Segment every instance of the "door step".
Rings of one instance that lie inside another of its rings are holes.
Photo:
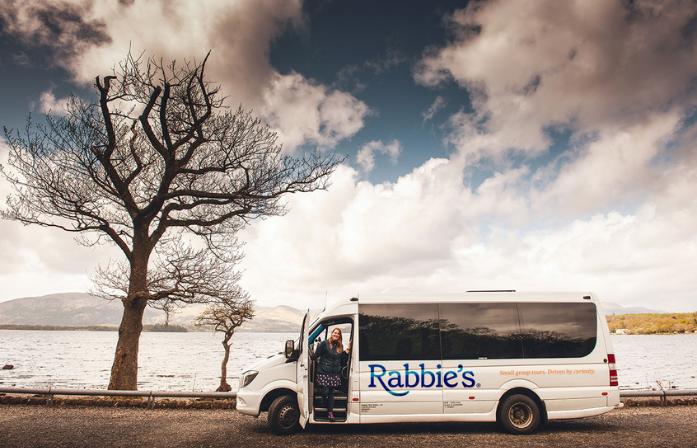
[[[347,419],[347,396],[344,392],[335,393],[334,402],[334,408],[333,412],[336,422],[345,422]],[[328,410],[326,406],[321,404],[321,393],[313,397],[314,420],[317,422],[330,422],[328,416]]]

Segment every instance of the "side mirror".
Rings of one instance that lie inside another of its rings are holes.
[[[292,356],[294,349],[294,340],[290,339],[292,340],[287,340],[285,344],[285,349],[284,353],[286,358],[290,358]]]

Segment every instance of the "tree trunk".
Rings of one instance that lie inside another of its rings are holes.
[[[232,335],[231,333],[226,333],[225,337],[222,343],[224,347],[225,353],[224,358],[222,362],[221,369],[221,381],[220,385],[216,391],[222,392],[226,392],[231,391],[231,386],[227,383],[226,379],[227,373],[227,365],[229,358],[230,350],[230,346],[229,341]]]
[[[137,390],[138,357],[139,341],[143,326],[142,321],[145,308],[147,304],[147,300],[143,298],[138,299],[128,300],[124,300],[124,312],[119,329],[119,336],[116,348],[115,356],[111,372],[111,376],[108,388],[110,390]]]
[[[108,390],[137,390],[138,359],[139,341],[143,326],[143,315],[150,296],[147,287],[147,270],[150,252],[146,248],[147,232],[135,232],[134,239],[134,250],[130,261],[131,267],[128,296],[123,300],[124,312],[119,329],[119,335]]]

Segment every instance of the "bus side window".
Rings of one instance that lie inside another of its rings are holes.
[[[436,304],[406,304],[396,307],[392,305],[374,304],[360,306],[359,323],[360,347],[360,361],[386,361],[435,360],[440,359],[440,338],[438,324],[438,313]]]
[[[448,340],[453,350],[443,350],[443,359],[501,359],[522,358],[523,354],[516,303],[439,303],[439,315],[443,341]]]

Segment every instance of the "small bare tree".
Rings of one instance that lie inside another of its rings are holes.
[[[221,366],[221,381],[217,391],[221,391],[226,392],[231,390],[231,386],[227,382],[227,366],[230,354],[230,341],[236,329],[245,322],[251,320],[254,315],[253,305],[249,300],[247,295],[245,294],[236,300],[228,300],[222,301],[212,304],[196,319],[195,324],[199,326],[205,326],[210,327],[216,332],[222,332],[224,336],[222,343],[225,353]]]
[[[205,79],[206,62],[165,65],[152,59],[145,63],[129,55],[111,75],[95,80],[98,97],[94,103],[85,103],[74,98],[67,104],[67,116],[47,116],[45,125],[32,128],[30,122],[24,135],[4,129],[10,149],[8,163],[14,170],[0,169],[15,191],[0,214],[3,218],[78,233],[83,244],[95,244],[107,240],[121,249],[126,261],[99,272],[101,285],[114,289],[124,308],[108,389],[137,389],[138,349],[145,306],[165,302],[189,303],[218,300],[217,284],[206,279],[207,274],[220,278],[215,264],[227,265],[236,232],[255,218],[284,213],[283,195],[326,188],[329,177],[341,160],[333,155],[324,157],[315,151],[300,157],[283,156],[274,132],[240,108],[232,111],[224,107],[220,89]],[[182,242],[190,238],[203,242],[203,250]]]

